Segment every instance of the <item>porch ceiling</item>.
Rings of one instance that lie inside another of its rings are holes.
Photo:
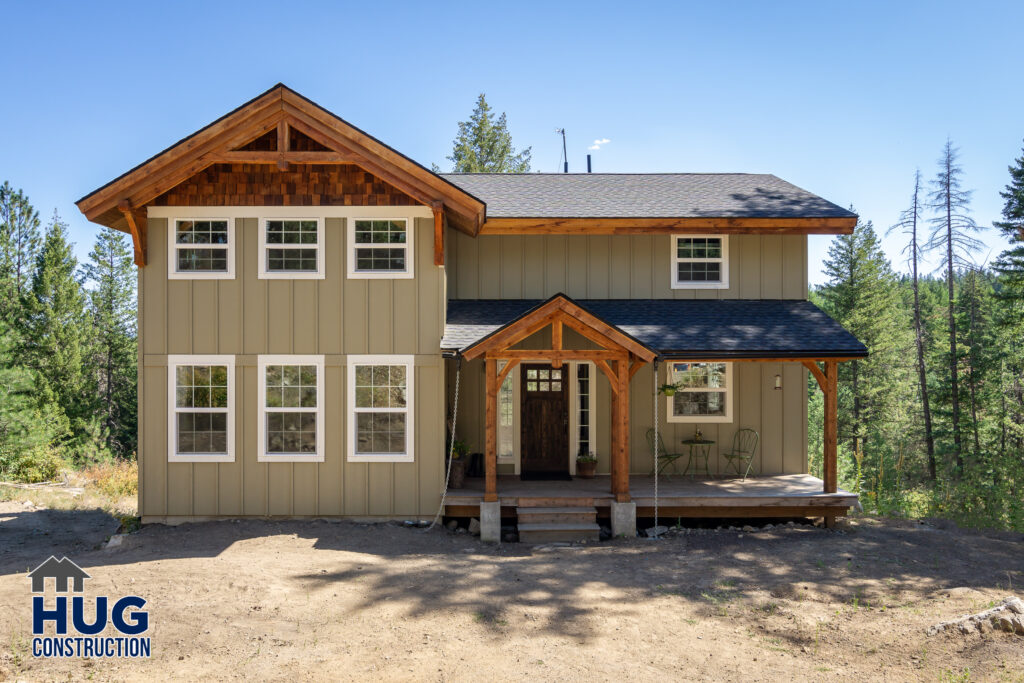
[[[754,358],[763,359],[855,358],[867,356],[867,349],[850,333],[811,302],[799,300],[668,300],[634,299],[630,300],[580,300],[574,302],[598,318],[667,358],[734,359]],[[446,323],[441,350],[463,351],[546,302],[542,300],[452,300],[448,302]]]

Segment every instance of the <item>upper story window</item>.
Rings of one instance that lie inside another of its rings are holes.
[[[709,236],[673,236],[672,249],[672,289],[728,289],[728,237],[723,235]]]
[[[226,218],[196,219],[177,219],[173,221],[173,229],[169,231],[169,266],[168,277],[174,279],[213,279],[234,277],[234,226],[232,220]]]
[[[412,221],[405,219],[387,219],[383,218],[365,219],[356,218],[350,221],[348,230],[349,242],[349,278],[382,278],[393,279],[413,277],[412,250],[413,236]]]
[[[321,218],[285,219],[263,219],[260,234],[260,260],[259,277],[263,279],[286,279],[325,278],[324,261],[324,222]]]
[[[172,355],[168,357],[169,418],[168,431],[168,462],[230,462],[234,460],[234,404],[233,391],[234,357],[229,355],[204,356],[190,355]]]
[[[668,382],[679,387],[672,396],[668,396],[668,421],[673,422],[707,423],[712,422],[732,422],[732,363],[718,362],[709,363],[671,362],[668,365]]]

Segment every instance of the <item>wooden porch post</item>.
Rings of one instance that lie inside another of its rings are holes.
[[[837,410],[837,398],[838,363],[834,361],[826,361],[824,374],[826,382],[824,388],[823,467],[824,493],[835,493],[838,487],[837,476],[837,449],[838,433]],[[835,516],[825,516],[825,523],[828,528],[835,524]]]
[[[618,502],[627,502],[631,500],[629,489],[629,433],[630,429],[629,418],[630,405],[629,398],[629,368],[627,356],[616,360],[616,374],[618,391],[614,393],[613,404],[613,422],[614,436],[611,463],[612,492]]]
[[[497,370],[497,359],[487,358],[485,362],[486,378],[485,401],[485,433],[485,487],[484,502],[494,502],[498,501],[496,484],[497,402],[498,385]]]

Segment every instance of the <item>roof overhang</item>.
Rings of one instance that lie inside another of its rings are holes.
[[[854,217],[711,217],[613,218],[600,217],[588,218],[528,218],[489,218],[483,225],[479,233],[492,235],[511,234],[674,234],[689,233],[754,234],[852,234],[858,218]]]
[[[451,226],[470,235],[476,235],[485,221],[485,204],[467,192],[282,84],[278,84],[257,97],[80,199],[76,204],[88,220],[118,230],[135,234],[131,222],[139,219],[137,212],[159,196],[215,163],[260,163],[294,164],[353,163],[426,205],[442,207]],[[279,152],[241,152],[237,148],[277,128],[279,136],[286,135],[287,126],[326,145],[328,152],[292,152],[279,145]]]

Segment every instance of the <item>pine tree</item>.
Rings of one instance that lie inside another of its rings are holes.
[[[495,118],[491,108],[487,103],[484,94],[480,94],[477,100],[476,106],[468,121],[459,122],[457,136],[453,142],[453,154],[446,158],[453,163],[452,171],[462,173],[522,173],[530,171],[531,147],[517,153],[512,144],[505,113]]]
[[[919,284],[919,266],[922,255],[918,231],[922,222],[920,197],[921,187],[921,175],[918,169],[914,177],[914,188],[910,207],[902,212],[898,223],[891,227],[886,234],[891,234],[894,230],[899,229],[909,236],[909,242],[902,252],[907,254],[911,269],[913,300],[913,317],[917,358],[918,378],[925,432],[925,439],[928,461],[929,477],[934,481],[937,476],[932,420],[929,398],[922,323]]]
[[[40,242],[39,228],[40,222],[38,213],[21,190],[15,191],[6,180],[0,188],[0,289],[3,299],[0,303],[0,317],[11,326],[17,326],[22,316],[20,303],[27,287],[39,248]]]
[[[96,388],[83,365],[90,352],[90,333],[86,305],[86,294],[76,274],[77,262],[67,238],[67,228],[55,212],[38,256],[34,275],[25,296],[24,349],[26,362],[38,375],[37,399],[41,408],[53,403],[62,411],[69,421],[73,448],[77,457],[96,435]]]
[[[11,460],[34,448],[49,446],[54,439],[61,435],[61,421],[48,406],[39,407],[35,393],[36,385],[34,373],[22,365],[16,352],[15,335],[5,322],[0,321],[0,460]]]
[[[96,243],[89,255],[90,261],[84,267],[86,278],[93,286],[90,292],[90,309],[95,343],[90,364],[99,392],[108,450],[121,455],[130,455],[134,450],[136,441],[137,381],[135,297],[135,273],[131,248],[126,235],[105,229],[99,233]]]
[[[948,362],[951,392],[951,425],[957,469],[961,473],[964,468],[962,449],[956,318],[955,275],[958,268],[965,268],[973,265],[970,259],[972,253],[981,247],[981,243],[973,234],[981,230],[968,213],[972,192],[962,188],[962,169],[957,161],[958,151],[948,139],[939,162],[939,170],[932,182],[932,190],[929,194],[931,206],[936,215],[931,219],[933,230],[928,243],[928,249],[940,251],[941,257],[940,267],[945,269],[949,300],[948,320],[949,348]]]
[[[858,222],[852,234],[836,237],[830,246],[825,268],[830,282],[819,291],[823,309],[866,345],[869,351],[869,357],[841,364],[839,381],[844,387],[840,396],[840,434],[849,440],[854,458],[861,453],[866,437],[876,449],[881,445],[880,435],[891,432],[887,427],[909,379],[908,366],[904,361],[911,344],[894,273],[882,250],[871,222]]]
[[[1008,168],[1011,178],[1005,190],[999,193],[1004,200],[1004,206],[1002,210],[1003,221],[994,222],[994,226],[1000,230],[1010,243],[1011,247],[1002,253],[993,268],[1002,276],[1001,280],[1004,288],[1003,297],[1018,303],[1024,302],[1024,148],[1021,157],[1015,160],[1015,165]]]

